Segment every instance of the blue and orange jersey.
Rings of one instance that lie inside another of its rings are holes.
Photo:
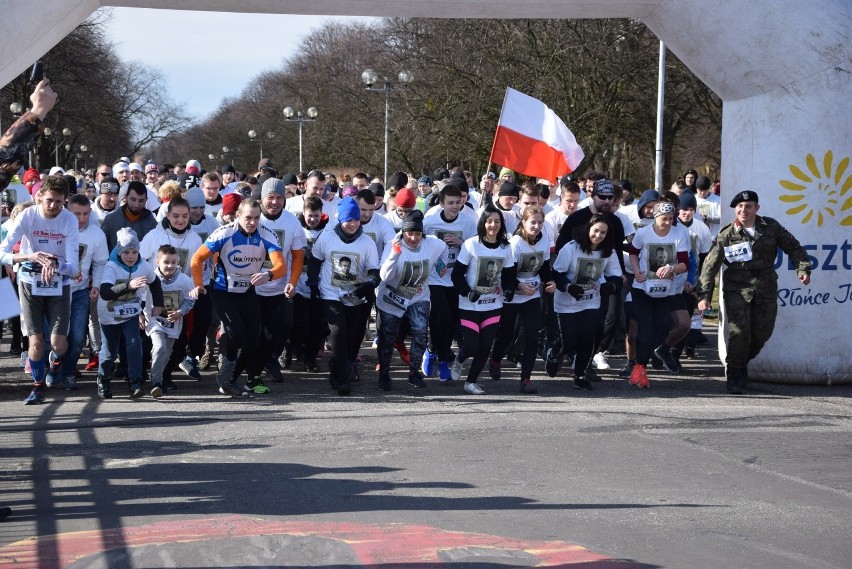
[[[260,225],[253,234],[248,234],[235,222],[218,229],[212,233],[193,256],[191,264],[192,275],[196,286],[203,286],[203,262],[217,253],[216,269],[214,275],[213,286],[215,290],[235,292],[243,292],[248,289],[251,275],[263,271],[263,264],[267,257],[267,252],[272,263],[271,271],[274,279],[281,278],[286,274],[286,263],[275,233]]]

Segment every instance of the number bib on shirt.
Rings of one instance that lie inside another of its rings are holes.
[[[724,247],[725,257],[728,262],[748,262],[752,260],[752,251],[750,243],[748,241]]]
[[[227,276],[228,292],[237,293],[245,293],[251,286],[251,275],[235,274],[229,273]]]
[[[125,318],[135,316],[141,312],[141,306],[138,301],[125,304],[118,305],[114,306],[114,312],[117,316]]]
[[[672,289],[673,281],[666,279],[649,279],[646,283],[646,293],[653,298],[661,298],[670,295]]]
[[[52,280],[48,282],[45,282],[39,279],[32,282],[31,291],[32,296],[39,296],[50,297],[61,296],[63,287],[59,276],[54,276]]]

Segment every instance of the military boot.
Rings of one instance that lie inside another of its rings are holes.
[[[110,384],[111,378],[100,375],[98,375],[97,380],[97,391],[99,396],[103,399],[109,399],[113,396]]]

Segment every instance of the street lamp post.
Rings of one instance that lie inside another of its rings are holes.
[[[260,160],[263,160],[263,137],[259,137],[257,131],[253,130],[248,131],[248,135],[251,141],[259,143],[260,151]],[[276,133],[269,131],[265,133],[267,139],[273,139]]]
[[[316,107],[309,107],[306,112],[307,116],[304,116],[301,111],[295,112],[293,108],[288,106],[283,109],[283,113],[286,121],[298,122],[299,150],[299,170],[300,172],[304,171],[303,164],[303,122],[314,122],[318,114]]]
[[[384,92],[385,100],[384,148],[384,175],[383,182],[387,184],[388,168],[389,144],[389,95],[393,90],[393,86],[387,77],[383,77],[383,85],[381,88],[372,86],[378,81],[378,75],[373,69],[367,69],[362,72],[361,77],[362,81],[366,84],[366,91],[373,91]],[[412,73],[405,71],[401,71],[398,75],[399,81],[403,83],[410,83],[413,79]]]

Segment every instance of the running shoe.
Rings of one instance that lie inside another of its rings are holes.
[[[525,394],[536,394],[537,390],[532,384],[530,378],[522,378],[520,382],[520,393]]]
[[[35,384],[31,392],[28,397],[24,401],[24,405],[35,405],[42,404],[45,399],[46,389],[44,384]]]
[[[75,376],[69,376],[65,378],[64,385],[64,389],[67,391],[74,391],[79,389],[76,380]]]
[[[556,377],[562,362],[562,355],[556,355],[556,349],[551,347],[546,351],[545,367],[546,373],[551,377]]]
[[[84,371],[97,371],[99,364],[99,358],[98,354],[93,354],[89,359],[88,363],[84,366]]]
[[[179,365],[180,369],[189,377],[196,380],[200,380],[201,377],[199,369],[198,364],[194,357],[187,356],[183,359]]]
[[[410,365],[410,353],[407,347],[404,342],[399,342],[394,344],[394,348],[398,351],[400,359],[407,365]]]
[[[464,391],[469,394],[478,395],[484,394],[485,392],[478,384],[471,382],[466,381],[464,387]]]
[[[409,385],[415,388],[426,388],[427,385],[421,376],[415,372],[411,372],[408,377],[408,381]]]
[[[611,367],[607,360],[605,352],[599,352],[594,355],[592,362],[595,368],[601,370],[606,370],[611,369]]]
[[[459,381],[461,377],[463,368],[463,362],[458,360],[457,356],[453,361],[451,369],[451,377],[452,381]]]
[[[592,384],[587,380],[585,376],[575,376],[574,378],[573,385],[574,389],[589,391],[593,390]]]
[[[497,381],[501,380],[501,362],[496,360],[489,360],[489,373],[492,380]]]
[[[678,373],[681,371],[681,367],[673,357],[671,351],[672,350],[663,343],[654,350],[654,353],[661,361],[666,370],[673,373]]]
[[[250,391],[257,394],[269,394],[270,392],[269,388],[266,386],[260,376],[255,376],[253,377],[249,377],[246,382],[245,388]]]
[[[163,395],[163,391],[160,385],[155,383],[150,392],[151,396],[156,399],[161,397]]]
[[[421,372],[426,377],[433,377],[436,371],[438,364],[438,360],[437,355],[433,353],[427,348],[424,352],[421,364]]]
[[[637,363],[633,367],[630,377],[629,381],[630,385],[639,387],[643,377],[647,378],[647,374],[645,366]]]

